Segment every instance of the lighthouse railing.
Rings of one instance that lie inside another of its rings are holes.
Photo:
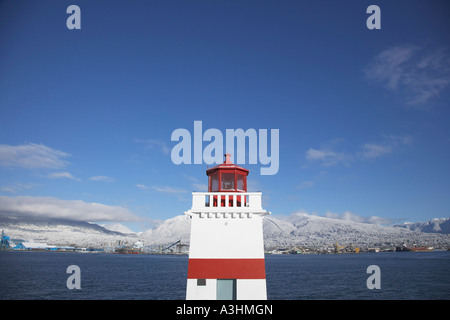
[[[244,212],[263,212],[262,205],[262,192],[192,192],[193,198],[191,212],[231,212],[235,211]]]

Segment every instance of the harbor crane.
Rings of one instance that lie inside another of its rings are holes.
[[[163,249],[161,250],[163,251],[167,250],[181,242],[181,240],[179,240],[174,243]]]

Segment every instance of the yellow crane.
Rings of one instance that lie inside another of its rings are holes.
[[[334,253],[340,253],[344,247],[339,245],[337,241],[336,242],[334,246]]]

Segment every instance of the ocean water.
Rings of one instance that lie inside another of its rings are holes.
[[[188,256],[156,255],[128,255],[96,253],[46,252],[23,252],[1,251],[0,256],[0,299],[65,299],[176,300],[185,300],[186,281],[188,261]],[[331,255],[266,255],[266,272],[268,300],[299,300],[324,299],[367,300],[380,299],[385,300],[450,299],[450,251],[434,252],[371,253]],[[80,279],[81,289],[68,289],[66,283],[71,274],[66,272],[69,265],[77,265],[80,269]],[[380,289],[368,289],[366,283],[371,274],[366,272],[369,265],[377,265],[380,269]]]

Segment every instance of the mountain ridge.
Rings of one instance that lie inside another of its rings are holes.
[[[429,233],[435,233],[450,234],[450,218],[435,218],[425,222],[406,222],[400,225],[394,225],[394,227],[400,227],[408,229],[413,231],[417,231]]]
[[[428,222],[390,226],[386,226],[318,216],[301,213],[295,213],[288,216],[266,216],[263,221],[264,244],[267,249],[294,246],[314,247],[332,245],[336,243],[340,245],[377,246],[397,246],[405,243],[412,244],[427,245],[437,247],[450,247],[450,235],[446,232],[450,218],[433,219]],[[84,247],[98,247],[115,246],[118,242],[132,244],[137,241],[143,241],[145,245],[168,244],[179,240],[183,243],[189,243],[190,237],[190,218],[185,215],[178,215],[164,221],[154,228],[138,233],[130,233],[128,228],[120,224],[100,225],[93,223],[59,219],[26,219],[0,218],[0,229],[4,230],[6,234],[12,238],[30,239],[41,240],[53,245],[74,245]]]

